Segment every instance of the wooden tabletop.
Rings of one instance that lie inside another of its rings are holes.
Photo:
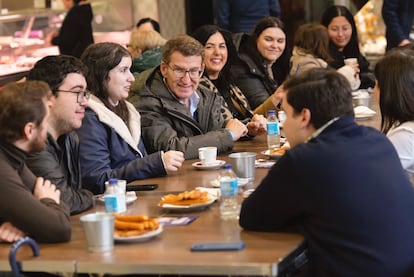
[[[188,274],[211,275],[263,275],[276,276],[280,263],[286,261],[286,257],[301,246],[303,242],[303,236],[297,234],[254,232],[241,230],[237,221],[222,221],[219,217],[219,204],[215,203],[210,206],[206,210],[181,214],[175,214],[166,212],[157,205],[163,194],[190,190],[198,186],[205,187],[211,187],[211,181],[217,178],[220,170],[199,170],[191,165],[197,160],[187,160],[178,172],[168,176],[131,182],[135,184],[155,183],[159,185],[158,190],[146,192],[137,192],[138,198],[133,204],[128,205],[128,214],[145,214],[153,217],[187,215],[194,215],[198,218],[187,226],[165,226],[162,233],[149,241],[137,243],[116,243],[113,251],[98,253],[88,253],[87,244],[78,215],[71,217],[73,229],[71,242],[56,244],[40,244],[40,257],[33,257],[31,250],[27,245],[18,250],[17,260],[22,261],[22,267],[24,271],[38,271],[76,273],[153,274]],[[242,239],[246,244],[246,248],[240,251],[195,253],[190,251],[190,247],[193,243],[213,241],[237,241]],[[217,159],[229,162],[228,155],[232,152],[255,152],[258,158],[266,158],[262,153],[266,148],[266,136],[260,136],[250,140],[237,142],[231,152],[220,154]],[[369,120],[358,120],[357,123],[373,127],[379,129],[381,119],[377,102],[373,99],[372,109],[378,113]],[[0,270],[10,271],[8,260],[10,244],[0,244]],[[247,185],[245,189],[257,186],[267,173],[268,169],[256,168],[254,181]],[[95,208],[82,214],[103,210],[103,205],[97,204]]]
[[[187,274],[210,275],[263,275],[276,276],[279,264],[284,261],[286,257],[303,244],[303,236],[298,234],[243,231],[236,221],[222,221],[219,216],[219,203],[215,202],[205,210],[185,213],[173,213],[164,210],[157,205],[161,197],[168,193],[190,190],[198,186],[211,188],[211,181],[217,178],[220,170],[198,170],[192,164],[198,160],[187,160],[177,173],[164,177],[135,181],[134,184],[155,183],[159,185],[157,190],[146,192],[137,192],[138,199],[128,206],[127,214],[144,214],[154,217],[189,215],[194,215],[198,218],[187,226],[164,226],[162,233],[146,242],[124,243],[116,243],[113,251],[98,253],[90,253],[87,249],[87,244],[79,218],[83,214],[103,210],[103,205],[97,204],[95,208],[82,214],[72,216],[72,238],[70,242],[59,244],[40,244],[40,257],[33,257],[30,248],[25,246],[19,249],[17,258],[22,264],[23,271],[40,271],[76,273],[151,274]],[[190,251],[191,244],[199,242],[224,241],[245,241],[246,247],[242,251],[220,252],[208,252],[196,253]],[[232,152],[257,152],[257,158],[266,158],[260,153],[266,149],[266,137],[262,136],[251,140],[237,142]],[[10,270],[8,259],[10,244],[0,244],[0,270]],[[246,187],[255,187],[267,173],[269,169],[260,169],[256,168],[254,181]],[[218,159],[229,161],[228,153],[218,155]]]

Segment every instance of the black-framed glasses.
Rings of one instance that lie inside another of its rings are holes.
[[[91,95],[91,92],[87,90],[83,91],[79,91],[63,90],[56,90],[56,92],[67,92],[77,94],[77,103],[80,103],[86,100],[90,100],[89,99]]]
[[[188,70],[186,70],[182,68],[176,67],[178,68],[173,68],[167,63],[165,63],[174,73],[177,78],[182,78],[184,77],[186,73],[188,73],[191,79],[198,79],[202,76],[203,72],[204,71],[197,68],[195,68]]]

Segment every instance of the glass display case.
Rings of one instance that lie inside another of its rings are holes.
[[[63,18],[62,11],[46,9],[32,9],[30,10],[23,10],[0,15],[0,86],[4,85],[5,83],[19,79],[32,67],[35,62],[46,55],[59,54],[58,48],[54,46],[49,46],[45,44],[45,37],[51,32],[59,29]]]

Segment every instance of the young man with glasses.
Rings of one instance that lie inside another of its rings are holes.
[[[244,124],[235,118],[225,122],[221,108],[223,100],[219,94],[213,93],[205,87],[198,85],[204,69],[204,47],[195,39],[186,35],[179,35],[167,41],[163,48],[163,60],[158,67],[141,73],[132,88],[132,94],[130,100],[138,109],[142,117],[142,135],[148,151],[153,152],[161,150],[178,150],[184,152],[185,158],[189,159],[198,158],[198,148],[205,146],[217,146],[218,152],[224,152],[232,149],[234,141],[247,134],[248,130]]]
[[[90,93],[87,89],[87,85],[85,77],[87,69],[79,59],[71,56],[63,55],[57,56],[47,56],[36,63],[34,67],[29,73],[27,77],[28,80],[42,80],[49,84],[54,96],[52,102],[46,146],[44,151],[30,155],[27,161],[28,166],[36,175],[52,181],[61,191],[61,198],[70,208],[71,214],[79,213],[88,209],[93,205],[93,194],[89,191],[82,188],[82,183],[79,158],[79,145],[78,138],[74,130],[81,127]]]

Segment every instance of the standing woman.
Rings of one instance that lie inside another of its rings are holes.
[[[381,60],[376,64],[375,73],[377,80],[374,90],[375,97],[379,103],[382,118],[381,123],[381,131],[386,134],[393,144],[396,149],[404,169],[413,183],[414,169],[414,93],[413,89],[414,85],[414,50],[408,48],[404,49],[396,49],[392,50]]]
[[[283,22],[278,18],[269,16],[262,19],[257,23],[253,31],[250,35],[242,33],[234,34],[233,39],[239,58],[231,67],[235,77],[235,83],[245,95],[252,109],[256,108],[260,105],[275,92],[278,87],[286,78],[289,72],[289,65],[290,51],[287,46],[286,34]]]
[[[360,88],[364,89],[370,87],[374,87],[375,83],[375,77],[369,69],[369,63],[360,51],[359,44],[358,35],[355,22],[352,14],[345,6],[333,5],[326,9],[322,16],[321,23],[327,28],[330,39],[329,51],[331,56],[334,59],[328,64],[333,68],[338,69],[344,66],[345,64],[344,60],[350,58],[357,58],[357,62],[354,67],[359,73],[359,78],[361,82]]]
[[[51,33],[51,43],[59,47],[60,54],[72,55],[79,58],[87,46],[94,43],[92,25],[93,14],[91,5],[88,1],[82,0],[63,0],[63,4],[66,10],[68,11],[64,19],[59,33]]]
[[[147,155],[141,136],[141,128],[140,115],[132,104],[125,100],[128,96],[131,84],[135,79],[130,70],[132,63],[132,59],[128,50],[119,44],[111,43],[100,43],[89,46],[83,53],[81,59],[88,68],[87,81],[88,87],[93,93],[88,104],[82,126],[77,132],[80,140],[80,157],[83,180],[85,184],[95,184],[89,189],[96,194],[105,191],[104,183],[110,178],[124,179],[128,182],[135,180],[165,175],[178,170],[184,160],[183,152],[176,151],[169,151],[165,153],[161,151]]]

